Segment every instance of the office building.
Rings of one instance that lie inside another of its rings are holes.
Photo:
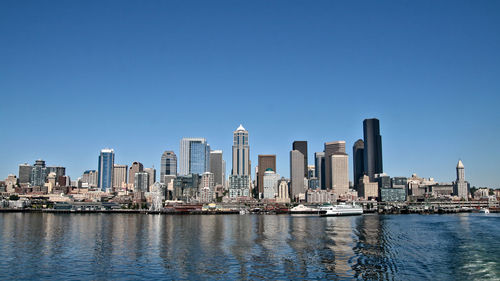
[[[240,126],[233,133],[232,159],[232,175],[246,175],[251,176],[250,165],[249,138],[248,131],[240,124]]]
[[[265,172],[267,169],[271,169],[272,171],[276,171],[276,155],[258,155],[258,167],[257,171],[263,171],[261,172],[257,172],[257,183],[258,195],[259,193],[261,197],[264,192],[264,188],[263,179]]]
[[[371,182],[368,176],[366,175],[365,174],[360,182],[358,193],[358,196],[363,198],[367,200],[376,199],[377,199],[379,194],[378,187],[378,183],[376,182]]]
[[[82,186],[85,187],[92,188],[96,188],[98,184],[98,172],[95,170],[85,170],[82,176]]]
[[[200,182],[200,178],[198,174],[188,174],[190,175],[180,176],[174,179],[173,184],[174,191],[173,194],[174,200],[180,200],[188,202],[192,200],[197,197]]]
[[[160,181],[161,183],[165,183],[165,176],[168,175],[177,175],[177,158],[176,154],[172,151],[165,151],[162,155],[161,159],[160,174]]]
[[[251,180],[251,172],[249,144],[249,135],[247,130],[241,125],[233,132],[232,161],[232,171],[231,171],[229,191],[230,198],[245,197],[249,196]]]
[[[332,171],[331,169],[332,187],[332,192],[338,196],[345,196],[349,191],[348,159],[348,155],[344,153],[345,154],[333,154],[331,157],[331,165]]]
[[[19,177],[18,179],[20,184],[24,184],[32,182],[31,181],[31,175],[33,166],[30,165],[26,163],[19,165]]]
[[[146,172],[138,172],[134,174],[134,192],[147,192],[149,188],[149,174]]]
[[[290,189],[291,195],[291,199],[293,200],[301,194],[305,193],[304,180],[304,159],[303,155],[300,151],[296,150],[292,150],[290,153],[290,175],[291,185]]]
[[[345,154],[345,141],[335,141],[333,142],[329,142],[325,143],[324,149],[325,157],[325,185],[326,189],[332,189],[332,165],[331,161],[332,159],[332,155],[339,154]]]
[[[179,174],[179,175],[198,174],[202,174],[205,172],[210,171],[210,147],[207,142],[205,138],[182,138],[180,144]]]
[[[369,176],[371,182],[375,180],[375,174],[383,174],[382,148],[382,142],[380,132],[380,127],[379,120],[375,118],[371,119],[366,119],[363,121],[364,143],[364,173]]]
[[[214,176],[214,181],[215,185],[220,185],[224,184],[225,170],[222,150],[214,150],[210,151],[210,171]]]
[[[300,152],[304,155],[304,177],[308,178],[308,168],[307,170],[308,162],[308,156],[307,145],[307,141],[294,141],[292,145],[292,150],[297,150]]]
[[[315,155],[315,173],[318,180],[320,189],[326,189],[325,180],[325,153],[323,152],[316,152]]]
[[[363,140],[359,139],[354,143],[353,148],[353,185],[356,190],[357,190],[359,183],[360,180],[364,174],[364,144]]]
[[[48,175],[48,171],[44,160],[38,159],[40,160],[36,160],[31,172],[31,185],[33,186],[37,186],[42,187],[46,181],[46,179]]]
[[[278,195],[276,199],[276,202],[281,203],[290,203],[290,198],[289,185],[288,181],[283,178],[278,182]]]
[[[129,168],[128,180],[129,188],[132,188],[130,189],[135,190],[135,174],[139,172],[143,172],[144,171],[144,167],[142,163],[135,161],[137,162],[133,162],[131,166]]]
[[[144,168],[143,171],[147,173],[148,173],[148,177],[149,185],[153,185],[156,181],[156,169],[152,168]],[[149,188],[148,186],[148,190],[149,192]]]
[[[98,171],[98,176],[99,178],[98,183],[98,187],[103,191],[112,190],[113,186],[113,182],[112,181],[113,177],[114,159],[114,149],[102,149],[99,156]]]
[[[280,178],[280,175],[274,172],[271,168],[267,168],[265,172],[264,171],[263,182],[263,190],[264,188],[263,197],[265,199],[273,199],[277,196],[278,190],[278,182]]]
[[[113,186],[115,190],[120,190],[126,187],[127,181],[128,166],[124,165],[114,164],[113,173]]]
[[[465,169],[463,164],[461,160],[459,160],[456,169],[457,178],[455,182],[454,183],[454,191],[453,195],[458,197],[463,200],[468,201],[468,184],[465,180]]]

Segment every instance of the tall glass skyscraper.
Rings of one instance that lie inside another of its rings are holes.
[[[374,181],[374,175],[383,173],[382,150],[382,142],[380,132],[380,127],[379,120],[375,118],[370,119],[366,119],[363,121],[364,143],[364,173],[370,177],[370,181]]]
[[[179,175],[198,174],[202,174],[210,170],[210,147],[204,138],[182,138],[180,144]]]
[[[114,157],[114,149],[102,149],[99,156],[98,171],[98,175],[99,179],[98,182],[98,186],[102,191],[106,191],[106,189],[113,189],[113,179]]]
[[[363,140],[359,139],[354,143],[353,148],[353,185],[357,190],[360,179],[364,174],[364,144]]]

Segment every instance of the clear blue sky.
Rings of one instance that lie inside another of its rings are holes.
[[[355,140],[362,137],[363,118],[380,118],[383,139],[384,171],[392,176],[409,176],[413,173],[445,182],[454,180],[456,163],[460,157],[466,166],[466,176],[472,185],[499,188],[500,90],[500,1],[136,1],[18,1],[2,0],[0,4],[0,178],[18,172],[18,164],[42,158],[50,165],[66,166],[68,175],[76,179],[85,169],[96,169],[99,150],[108,146],[115,149],[117,163],[130,165],[134,160],[158,168],[163,150],[178,150],[181,137],[206,137],[213,149],[223,149],[228,171],[231,166],[232,133],[241,122],[249,131],[253,168],[257,163],[257,154],[277,154],[279,174],[289,177],[289,152],[293,140],[308,140],[311,163],[314,151],[321,151],[325,141],[346,140],[350,155]]]

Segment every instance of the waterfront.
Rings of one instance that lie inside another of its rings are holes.
[[[74,279],[97,280],[114,279],[126,280],[149,279],[266,279],[382,279],[415,280],[420,279],[449,280],[494,279],[500,277],[500,216],[495,214],[411,215],[385,215],[367,214],[362,216],[325,218],[305,215],[274,215],[172,216],[133,214],[64,214],[42,213],[0,213],[0,244],[0,280],[24,279],[65,280]]]

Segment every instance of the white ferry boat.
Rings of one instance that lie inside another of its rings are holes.
[[[320,207],[321,215],[322,216],[336,216],[355,215],[359,215],[363,214],[363,208],[360,206],[353,204],[355,203],[349,204],[341,203],[337,205],[332,205]]]
[[[300,204],[290,209],[290,213],[301,214],[305,214],[316,213],[320,211],[319,209],[305,206],[302,204]]]

